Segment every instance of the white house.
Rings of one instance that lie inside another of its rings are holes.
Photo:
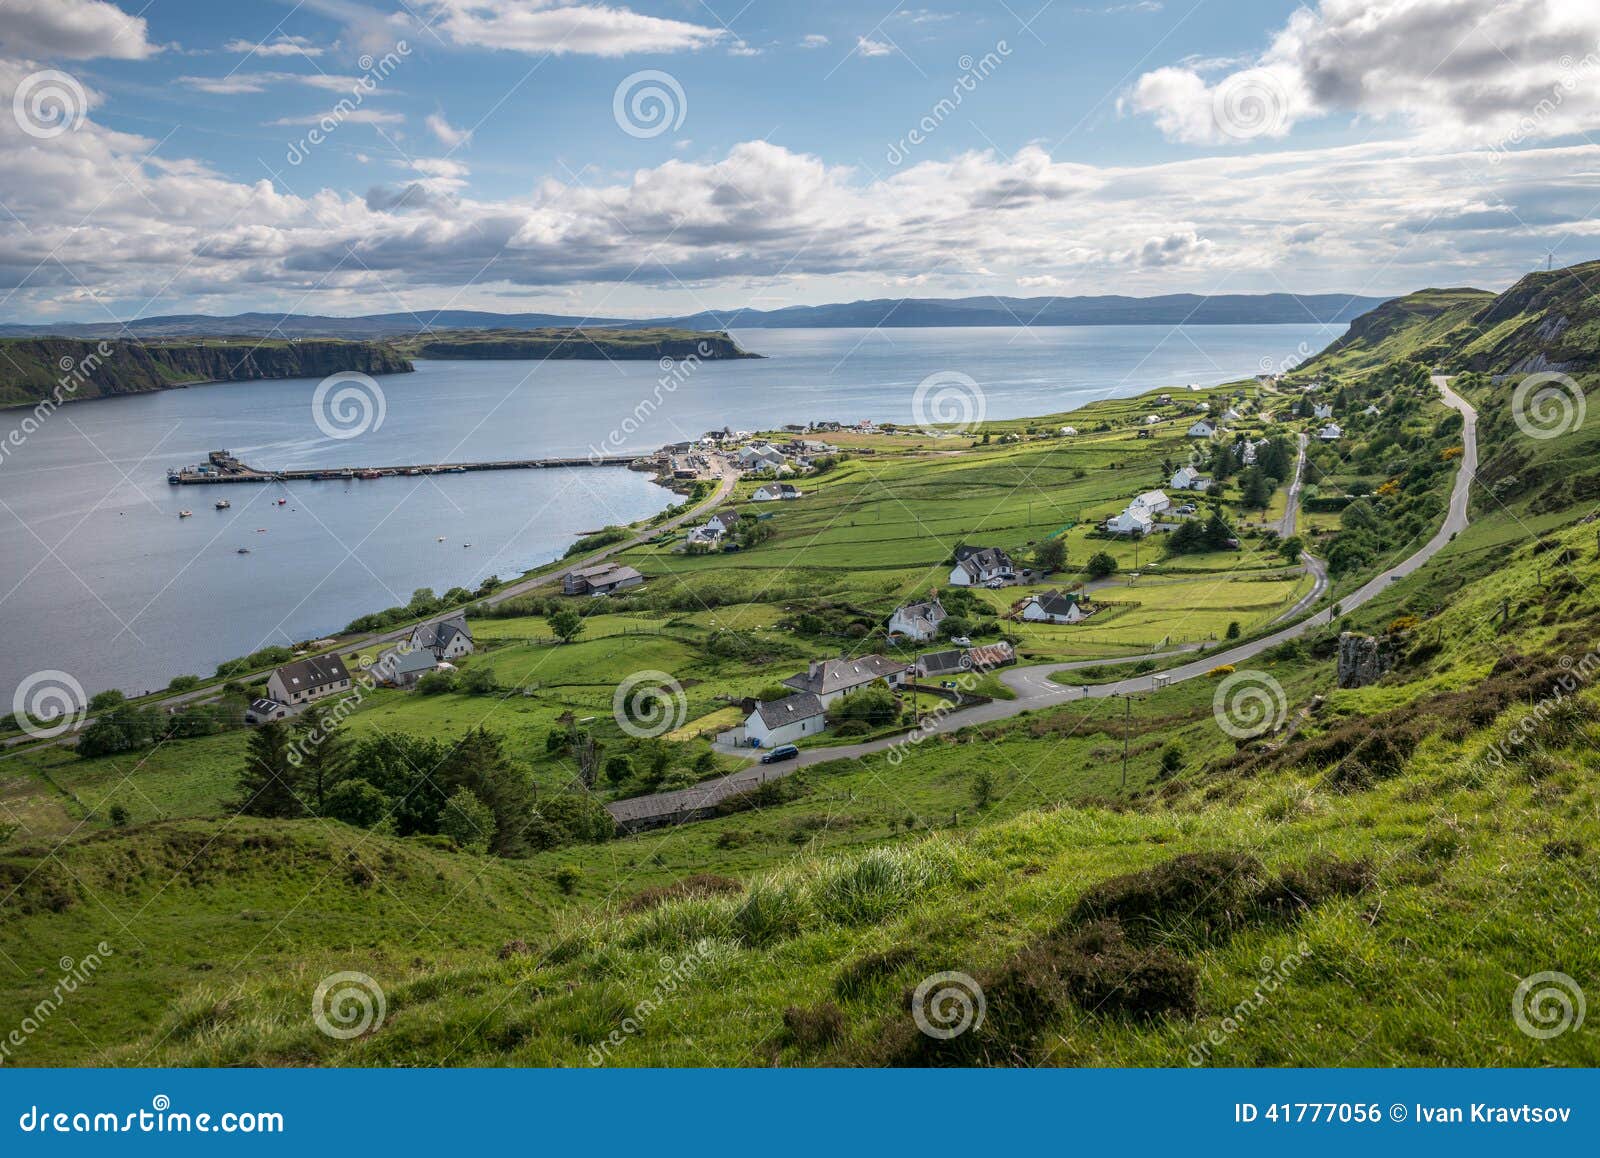
[[[1369,404],[1362,413],[1369,417],[1381,415],[1382,412],[1376,404]]]
[[[336,654],[318,657],[306,657],[281,666],[269,677],[266,687],[268,697],[279,704],[291,706],[306,703],[349,688],[351,680],[342,660]]]
[[[697,546],[714,547],[719,544],[723,536],[720,526],[714,527],[709,524],[693,528],[687,534],[687,543],[691,546]]]
[[[1169,483],[1171,488],[1177,490],[1207,490],[1210,486],[1210,480],[1201,476],[1199,471],[1193,466],[1184,466],[1174,473]]]
[[[1020,610],[1021,619],[1032,622],[1045,622],[1057,624],[1072,624],[1082,622],[1093,614],[1092,609],[1085,609],[1083,597],[1077,592],[1067,593],[1051,590],[1029,597]]]
[[[1130,509],[1135,508],[1142,508],[1153,516],[1166,512],[1172,505],[1168,496],[1161,490],[1152,490],[1138,494],[1129,505]]]
[[[1131,506],[1106,522],[1107,531],[1117,534],[1126,534],[1147,535],[1152,531],[1153,521],[1149,512],[1143,508]]]
[[[1221,420],[1225,422],[1238,422],[1243,416],[1235,409],[1230,407],[1225,410],[1221,416]]]
[[[730,533],[737,527],[739,520],[739,515],[736,509],[730,507],[721,510],[711,516],[707,521],[706,526],[717,529],[723,535]]]
[[[783,454],[769,444],[762,442],[756,442],[741,448],[737,453],[737,461],[742,469],[754,471],[770,469],[775,471],[785,466],[787,462]]]
[[[1330,404],[1316,404],[1313,409],[1313,418],[1317,420],[1331,419],[1333,415],[1333,406]]]
[[[1153,425],[1158,424],[1161,420],[1160,416],[1155,414],[1150,414],[1145,417],[1144,422],[1147,425]]]
[[[908,604],[897,608],[889,619],[888,632],[891,637],[898,635],[918,641],[926,641],[936,637],[940,625],[948,615],[936,595],[926,601]]]
[[[816,694],[808,692],[798,692],[775,701],[759,702],[746,719],[744,729],[746,741],[755,741],[758,746],[769,748],[794,742],[805,736],[817,734],[826,729],[824,706]]]
[[[1075,436],[1079,433],[1076,428],[1069,426],[1064,426],[1060,428],[1060,435],[1066,437]]]
[[[1194,408],[1196,412],[1203,413],[1208,413],[1210,410],[1210,406],[1208,402],[1203,401],[1196,404]]]
[[[986,548],[959,546],[955,553],[956,562],[950,573],[949,582],[955,586],[1005,586],[1015,581],[1015,570],[1013,562],[1007,553],[998,548]]]
[[[410,645],[413,650],[424,649],[431,651],[437,660],[457,658],[472,653],[474,649],[473,637],[463,614],[458,613],[440,621],[418,626],[412,633]]]
[[[1187,432],[1187,436],[1193,438],[1212,438],[1216,432],[1216,427],[1210,422],[1206,420],[1201,420],[1192,425]]]
[[[756,490],[751,497],[752,501],[761,502],[798,499],[804,493],[790,483],[770,483],[764,485]]]
[[[1336,441],[1343,437],[1343,433],[1342,428],[1336,423],[1330,422],[1319,430],[1318,434],[1318,438],[1323,441]]]
[[[881,655],[871,655],[811,662],[807,671],[783,680],[783,684],[797,691],[813,693],[825,708],[835,701],[882,680],[892,689],[901,686],[911,668]]]

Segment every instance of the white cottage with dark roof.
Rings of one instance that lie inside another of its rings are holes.
[[[284,665],[275,670],[267,682],[268,697],[279,704],[290,706],[306,703],[351,687],[351,679],[342,659],[335,655],[318,657],[307,657]]]
[[[424,649],[430,650],[438,661],[460,657],[474,652],[473,637],[463,614],[459,613],[442,620],[418,626],[412,633],[410,645],[413,650]]]

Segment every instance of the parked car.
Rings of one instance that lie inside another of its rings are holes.
[[[951,643],[957,646],[964,647],[968,647],[972,646],[972,640],[966,636],[957,636],[951,638]]]
[[[799,750],[795,745],[785,744],[775,748],[761,757],[760,764],[771,764],[795,758],[799,755]]]
[[[1174,509],[1176,514],[1192,514],[1196,513],[1197,509],[1196,505],[1192,503],[1186,503]]]

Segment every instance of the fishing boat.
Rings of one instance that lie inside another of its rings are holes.
[[[360,478],[369,480],[374,479],[382,478],[381,472],[375,469],[363,470],[359,475]]]
[[[286,498],[280,498],[276,501],[276,505],[281,506],[285,506],[287,501]]]
[[[178,517],[179,519],[192,517],[192,510],[184,509],[178,512]]]
[[[446,537],[441,535],[442,536],[437,536],[436,541],[441,543],[446,541]]]
[[[220,510],[231,509],[231,502],[226,499],[218,499],[214,505],[215,509]]]
[[[243,547],[239,547],[236,552],[238,554],[247,554],[251,553],[249,548]]]

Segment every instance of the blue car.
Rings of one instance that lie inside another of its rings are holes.
[[[795,745],[785,744],[775,748],[761,757],[760,764],[770,764],[796,758],[800,751]]]

